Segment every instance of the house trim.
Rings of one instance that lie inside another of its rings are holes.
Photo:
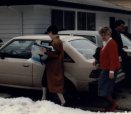
[[[65,7],[70,8],[74,8],[88,10],[98,11],[109,12],[117,13],[126,14],[131,14],[131,11],[124,10],[120,9],[110,8],[98,6],[96,6],[85,4],[74,3],[61,1],[55,0],[8,0],[4,1],[6,0],[1,0],[0,2],[0,6],[5,6],[20,5],[43,5],[54,6]]]

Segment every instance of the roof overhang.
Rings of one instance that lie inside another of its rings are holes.
[[[110,2],[106,2],[101,0],[0,0],[0,6],[5,6],[20,5],[43,5],[58,6],[60,7],[75,8],[89,10],[100,11],[111,12],[118,13],[127,14],[131,14],[131,10],[127,10],[126,8],[119,7],[109,3]]]
[[[109,2],[117,6],[125,8],[131,10],[131,0],[103,0]]]

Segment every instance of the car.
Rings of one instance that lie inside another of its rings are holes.
[[[65,35],[78,36],[82,36],[86,38],[92,42],[97,46],[102,46],[102,41],[99,34],[98,35],[98,31],[94,31],[80,30],[62,30],[64,31],[59,31],[58,34],[61,35]]]
[[[93,42],[97,47],[101,47],[102,45],[102,39],[101,39],[99,34],[98,31],[93,31],[79,30],[62,30],[64,31],[59,31],[59,33],[57,34],[63,35],[61,34],[66,35],[77,36],[75,35],[79,36],[82,36]],[[130,57],[131,55],[131,41],[128,37],[121,33],[121,36],[124,47],[123,48],[127,53]]]
[[[123,48],[125,51],[126,53],[127,51],[128,56],[131,56],[131,41],[128,37],[121,33],[121,36],[124,48],[123,46]]]
[[[31,51],[34,44],[34,43],[39,41],[40,43],[48,46],[51,40],[48,35],[32,35],[28,36],[23,36],[15,37],[10,40],[3,45],[0,49],[0,85],[7,86],[19,87],[33,89],[42,89],[42,84],[41,84],[44,71],[45,67],[45,64],[41,64],[36,61],[37,62],[34,62],[30,61],[32,55]],[[94,61],[93,54],[95,53],[96,47],[92,42],[85,38],[80,36],[60,35],[60,39],[62,40],[64,49],[64,67],[65,85],[65,89],[69,90],[69,89],[73,88],[79,91],[88,91],[88,86],[89,82],[91,82],[95,80],[88,77],[93,68],[94,70],[94,66],[92,65],[93,59]]]

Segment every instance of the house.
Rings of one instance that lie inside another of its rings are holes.
[[[54,24],[58,26],[59,30],[66,29],[75,30],[73,29],[80,30],[96,30],[101,26],[105,25],[109,26],[113,26],[115,19],[121,19],[125,21],[128,27],[129,31],[131,27],[131,10],[117,6],[105,1],[101,0],[1,0],[0,3],[0,38],[1,38],[5,41],[6,41],[15,36],[25,35],[32,34],[41,34],[45,33],[46,30],[49,25]]]

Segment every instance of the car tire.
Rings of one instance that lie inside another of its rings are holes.
[[[65,78],[64,85],[64,96],[66,101],[68,102],[72,102],[76,99],[77,93],[76,89],[74,85],[69,79]]]

